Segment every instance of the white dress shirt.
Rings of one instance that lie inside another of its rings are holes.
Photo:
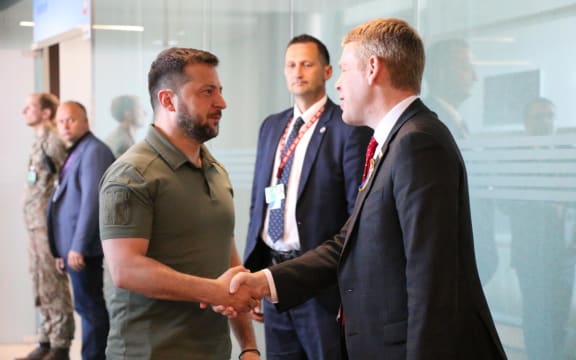
[[[263,229],[262,230],[261,237],[268,246],[277,251],[300,250],[300,244],[295,211],[296,213],[297,194],[305,155],[312,136],[318,122],[318,118],[315,123],[308,128],[301,138],[295,149],[291,170],[285,192],[284,232],[282,238],[275,242],[273,241],[268,233],[269,215],[269,211],[266,212]],[[327,95],[313,105],[302,114],[297,105],[294,105],[294,112],[290,127],[286,133],[290,133],[295,122],[298,117],[302,118],[304,122],[300,131],[304,131],[303,130],[321,108],[326,104]],[[281,160],[280,158],[282,141],[280,142],[276,150],[275,160],[272,175],[270,181],[271,186],[276,185],[278,181],[277,174]],[[264,191],[264,189],[259,189],[259,191]]]
[[[382,155],[381,154],[383,145],[386,141],[392,129],[400,117],[405,111],[419,96],[413,95],[415,96],[410,96],[401,101],[392,108],[383,118],[378,124],[374,130],[373,136],[377,142],[378,146],[375,152],[374,157],[375,160]]]

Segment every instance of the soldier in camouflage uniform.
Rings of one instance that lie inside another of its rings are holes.
[[[47,235],[46,214],[47,206],[58,177],[58,172],[64,161],[66,154],[65,146],[56,133],[53,122],[59,100],[54,95],[43,93],[37,93],[30,96],[22,112],[27,125],[35,130],[35,138],[29,160],[27,182],[25,189],[24,216],[30,239],[29,253],[30,257],[30,271],[32,275],[35,304],[39,309],[42,316],[42,321],[39,331],[39,346],[22,359],[35,360],[68,359],[70,344],[74,334],[74,321],[71,295],[67,276],[58,272],[55,265],[55,260],[51,254]]]

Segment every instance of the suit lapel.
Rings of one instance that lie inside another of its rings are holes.
[[[417,99],[405,110],[396,122],[381,149],[381,153],[376,162],[372,173],[364,190],[359,192],[358,194],[353,212],[350,217],[348,230],[342,252],[343,255],[350,241],[351,235],[354,231],[359,216],[365,201],[371,191],[373,185],[376,178],[384,175],[380,174],[380,170],[389,150],[390,144],[397,134],[399,130],[405,123],[419,112],[426,109],[420,99]]]
[[[69,161],[71,162],[68,166],[64,175],[59,181],[58,185],[55,189],[52,196],[52,202],[57,202],[65,191],[70,178],[71,178],[76,169],[79,165],[80,157],[83,150],[84,144],[87,139],[83,139],[73,150],[73,158]]]
[[[77,146],[73,150],[73,158],[70,165],[68,167],[66,173],[62,179],[62,183],[65,183],[72,173],[76,172],[77,167],[79,166],[82,155],[86,146],[91,140],[91,135],[89,132],[85,137],[81,139]]]
[[[266,178],[262,180],[264,180],[264,187],[269,186],[270,177],[272,174],[277,149],[279,145],[280,140],[288,122],[291,118],[292,111],[289,111],[282,117],[274,121],[273,120],[272,129],[269,136],[265,140],[266,144],[264,148],[265,149],[262,163],[264,167],[262,170],[262,174],[266,175]]]
[[[328,98],[327,100],[324,111],[317,123],[308,145],[302,167],[299,185],[298,188],[297,198],[299,198],[306,184],[312,168],[317,157],[320,146],[324,137],[325,132],[328,130],[327,127],[328,122],[332,119],[332,113],[334,109],[334,105]]]
[[[68,175],[75,172],[79,165],[86,142],[90,139],[85,139],[74,151],[74,156],[66,174],[65,177],[69,177],[66,175]]]
[[[381,165],[383,162],[384,156],[384,147],[382,150],[383,155],[379,156],[374,166],[373,172],[368,180],[367,179],[368,183],[364,189],[364,190],[358,192],[358,193],[353,211],[348,222],[348,232],[347,232],[342,252],[343,255],[348,246],[351,235],[354,231],[360,213],[366,199],[372,188],[375,179],[379,174]]]

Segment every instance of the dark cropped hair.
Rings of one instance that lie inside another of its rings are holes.
[[[317,47],[320,57],[321,61],[326,65],[330,65],[330,58],[329,53],[325,45],[318,39],[310,35],[306,34],[303,34],[293,37],[289,43],[288,42],[287,48],[294,44],[307,43],[314,43]]]
[[[538,96],[540,97],[533,98],[532,100],[528,101],[524,107],[524,117],[527,118],[530,112],[535,105],[541,105],[546,106],[549,108],[554,109],[555,105],[553,101],[545,97]]]
[[[120,123],[124,123],[124,116],[125,112],[130,111],[134,111],[137,105],[137,100],[134,96],[130,95],[122,95],[114,98],[111,103],[110,111],[114,119]]]
[[[157,95],[158,91],[165,88],[169,88],[175,90],[181,85],[184,80],[184,69],[187,65],[196,64],[207,64],[217,66],[219,62],[218,58],[214,55],[206,51],[188,48],[170,48],[161,52],[153,62],[148,75],[148,86],[152,108],[155,110],[158,104]]]
[[[427,81],[430,86],[434,86],[439,84],[443,84],[446,72],[453,71],[456,64],[461,61],[457,56],[458,52],[462,50],[466,50],[470,49],[468,43],[462,38],[447,38],[434,43],[427,49],[427,60],[425,76]]]

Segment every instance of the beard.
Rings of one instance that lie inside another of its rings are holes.
[[[218,134],[218,125],[213,129],[208,123],[202,124],[199,116],[194,116],[188,112],[183,103],[181,101],[178,106],[177,121],[179,128],[183,130],[188,137],[200,143],[203,143],[217,136]],[[219,111],[208,115],[209,117],[216,114],[221,116],[221,112]]]

